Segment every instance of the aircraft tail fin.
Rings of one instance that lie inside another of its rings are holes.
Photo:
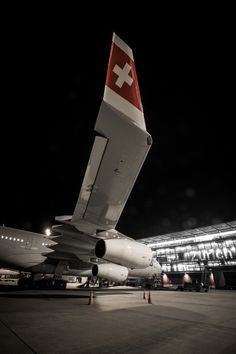
[[[137,125],[142,129],[146,130],[145,120],[144,119],[143,108],[140,94],[138,82],[132,50],[127,44],[114,33],[113,35],[107,73],[104,93],[103,100],[128,117]]]
[[[71,221],[80,231],[93,235],[99,230],[104,230],[115,229],[117,223],[134,184],[144,161],[152,143],[152,139],[146,128],[136,72],[134,62],[132,51],[128,45],[124,42],[115,34],[113,35],[104,93],[94,130],[100,134],[96,136],[79,196]]]

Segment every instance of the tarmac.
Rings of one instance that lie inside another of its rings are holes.
[[[89,353],[138,353],[187,354],[236,353],[236,290],[211,290],[207,292],[187,292],[152,290],[148,301],[149,292],[145,291],[145,297],[142,289],[125,288],[100,290],[96,288],[92,293],[86,289],[69,289],[62,291],[16,291],[12,289],[0,292],[0,353],[7,354],[48,353],[52,354]]]

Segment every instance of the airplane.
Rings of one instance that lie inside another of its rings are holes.
[[[152,144],[152,137],[147,131],[132,50],[119,36],[113,33],[111,48],[103,98],[95,125],[96,134],[76,206],[72,215],[58,216],[54,218],[59,224],[53,226],[53,232],[51,236],[0,226],[0,265],[32,274],[32,277],[22,277],[19,281],[22,287],[28,287],[35,283],[36,274],[54,274],[53,280],[47,280],[48,287],[65,288],[65,283],[61,278],[62,274],[75,275],[84,275],[107,279],[116,282],[124,282],[130,277],[138,277],[148,280],[161,277],[162,270],[160,265],[153,257],[152,250],[147,246],[119,232],[116,227],[127,200],[150,148]]]

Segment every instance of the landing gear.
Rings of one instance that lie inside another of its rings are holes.
[[[67,282],[63,279],[55,279],[53,286],[54,289],[58,290],[62,290],[66,289]]]
[[[31,281],[29,277],[23,277],[19,279],[18,282],[18,288],[22,290],[27,289],[31,289]]]
[[[26,275],[24,275],[19,279],[18,283],[18,287],[23,290],[29,289],[48,290],[62,290],[66,289],[67,281],[61,278],[49,277],[42,275],[43,276],[36,274],[31,274],[30,276]]]

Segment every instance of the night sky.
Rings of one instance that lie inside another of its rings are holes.
[[[93,129],[102,98],[113,30],[133,49],[147,128],[153,138],[153,144],[117,226],[118,230],[134,238],[149,236],[235,220],[236,216],[235,128],[233,128],[235,116],[232,75],[232,51],[226,27],[208,17],[182,19],[158,15],[156,21],[152,20],[146,26],[140,26],[140,22],[117,21],[90,23],[86,19],[64,23],[63,18],[57,19],[31,16],[19,19],[10,16],[3,38],[3,84],[1,126],[1,197],[0,223],[7,226],[42,232],[46,226],[54,224],[54,216],[73,213],[89,157],[95,134]]]

